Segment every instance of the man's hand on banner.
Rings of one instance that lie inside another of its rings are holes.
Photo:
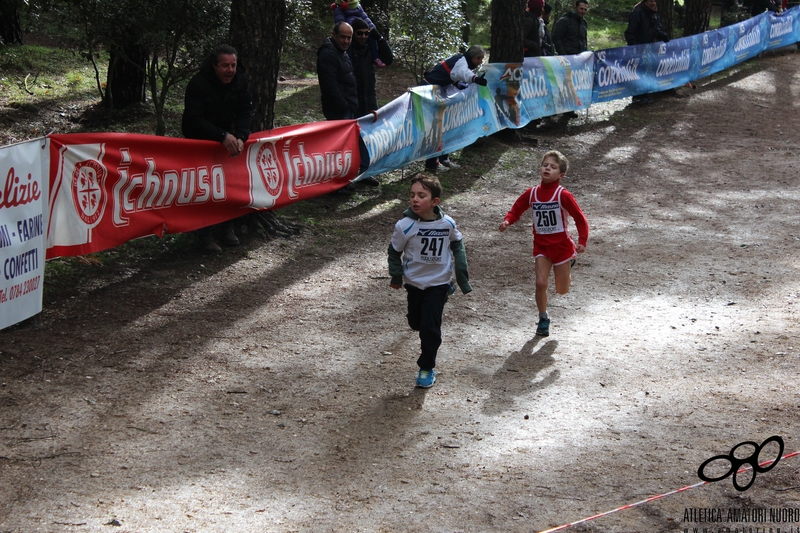
[[[231,134],[227,133],[222,143],[229,152],[231,157],[235,157],[241,154],[243,150],[244,144],[241,140],[235,137]]]
[[[481,86],[487,86],[488,82],[485,78],[485,73],[481,73],[479,76],[475,76],[472,81],[477,84]]]

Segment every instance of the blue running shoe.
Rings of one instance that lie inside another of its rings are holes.
[[[421,388],[428,388],[432,387],[435,382],[435,373],[433,369],[429,370],[424,370],[420,369],[416,382],[416,387]]]
[[[540,320],[537,326],[536,335],[545,337],[549,336],[549,330],[550,318],[546,319],[540,319]]]

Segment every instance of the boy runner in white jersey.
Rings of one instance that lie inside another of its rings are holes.
[[[568,161],[564,155],[557,151],[550,151],[544,154],[540,167],[541,183],[537,186],[526,190],[515,202],[498,229],[502,232],[517,221],[530,207],[533,211],[533,228],[534,242],[533,249],[536,277],[535,297],[539,314],[536,336],[548,336],[550,320],[547,311],[547,290],[551,268],[554,273],[556,292],[565,295],[569,290],[571,279],[571,264],[576,257],[576,253],[584,253],[588,237],[588,222],[572,194],[560,186],[560,181],[565,175],[568,168]],[[568,215],[574,219],[579,237],[578,245],[575,244],[568,228]]]
[[[455,264],[456,280],[464,295],[472,291],[469,281],[467,260],[461,234],[456,227],[455,221],[444,213],[439,206],[442,186],[436,177],[421,174],[412,180],[410,207],[403,213],[404,218],[397,222],[388,250],[389,271],[391,278],[390,287],[400,289],[404,281],[407,292],[408,312],[406,316],[410,327],[419,333],[421,344],[421,354],[417,361],[419,369],[416,387],[429,388],[434,384],[436,356],[441,342],[441,326],[444,306],[453,290],[451,278],[451,272]]]

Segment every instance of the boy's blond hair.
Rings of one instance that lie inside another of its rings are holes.
[[[441,184],[438,178],[434,175],[421,172],[416,177],[411,180],[411,185],[417,182],[430,192],[432,199],[441,198],[442,188]]]
[[[541,163],[543,164],[545,160],[549,157],[553,158],[557,161],[559,168],[560,172],[566,174],[569,166],[569,162],[567,158],[560,152],[556,150],[552,150],[547,152],[543,155]]]

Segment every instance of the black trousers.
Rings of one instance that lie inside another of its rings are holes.
[[[449,285],[435,286],[422,290],[406,284],[408,306],[407,321],[412,330],[419,331],[419,336],[421,343],[421,354],[417,361],[419,368],[423,370],[432,370],[435,366],[437,353],[441,342],[441,328],[444,306],[448,299]]]

